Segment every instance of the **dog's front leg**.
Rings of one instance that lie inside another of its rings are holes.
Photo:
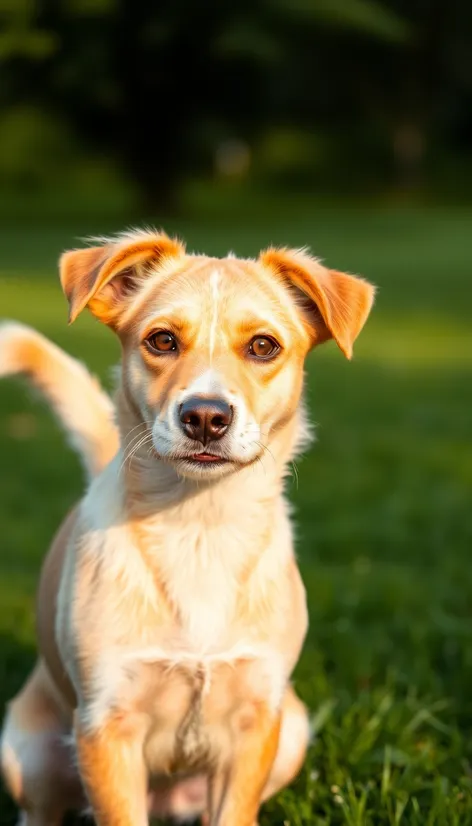
[[[77,722],[75,728],[78,761],[81,777],[98,826],[148,826],[147,804],[147,775],[143,755],[143,736],[138,727],[123,725],[123,720],[111,719],[98,730],[91,732]]]
[[[268,779],[277,751],[280,728],[280,714],[264,706],[238,722],[233,755],[229,767],[216,772],[210,783],[208,822],[210,826],[252,826],[256,823],[263,791]]]

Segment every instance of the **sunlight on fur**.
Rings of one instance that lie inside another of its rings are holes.
[[[71,322],[86,308],[115,331],[121,342],[122,360],[113,404],[85,368],[36,332],[12,321],[0,325],[0,375],[23,374],[45,395],[80,455],[91,480],[83,497],[61,526],[42,568],[38,593],[38,661],[28,681],[9,706],[2,736],[2,767],[7,787],[23,812],[25,826],[58,826],[66,808],[90,809],[99,826],[145,826],[150,815],[184,818],[203,816],[210,826],[254,826],[261,802],[292,781],[302,765],[309,738],[308,713],[289,682],[307,630],[306,598],[294,555],[289,506],[284,495],[284,481],[294,457],[308,446],[310,433],[303,402],[304,360],[312,348],[332,338],[348,359],[370,311],[375,289],[363,279],[328,269],[304,250],[267,249],[257,259],[215,258],[187,253],[183,242],[148,229],[94,241],[94,246],[64,253],[59,264]]]

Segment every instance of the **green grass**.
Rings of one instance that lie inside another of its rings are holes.
[[[335,267],[362,273],[379,285],[377,305],[349,364],[330,343],[309,358],[308,400],[319,438],[311,453],[298,463],[298,485],[293,478],[288,491],[296,504],[300,566],[308,589],[311,625],[305,650],[296,673],[296,687],[311,708],[317,734],[300,780],[265,808],[261,824],[347,824],[351,826],[393,824],[472,824],[472,578],[469,571],[472,547],[472,211],[445,209],[303,208],[288,202],[283,210],[248,212],[244,218],[208,212],[202,218],[170,224],[195,248],[219,255],[230,249],[249,255],[271,242],[309,245]],[[0,701],[4,701],[18,688],[34,657],[33,597],[39,565],[58,522],[82,489],[80,469],[46,410],[11,381],[0,387],[0,528]],[[83,234],[111,229],[103,225],[5,226],[0,231],[0,315],[32,323],[107,379],[108,369],[118,358],[118,348],[111,334],[86,317],[69,329],[54,265],[59,252]],[[0,798],[0,824],[13,824],[11,804]]]

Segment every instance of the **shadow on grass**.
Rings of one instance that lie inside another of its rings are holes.
[[[0,634],[0,699],[2,710],[2,721],[6,710],[6,705],[21,688],[35,661],[36,651],[34,645],[25,645],[20,642],[12,635]],[[0,826],[16,826],[18,819],[18,810],[6,792],[2,784],[0,782]],[[93,822],[90,818],[86,821],[78,815],[72,814],[64,818],[63,826],[78,826],[85,823],[89,826],[93,826]]]
[[[0,633],[0,691],[1,715],[3,720],[6,708],[6,704],[20,689],[34,662],[35,656],[35,646],[22,643],[12,634]],[[5,792],[3,787],[0,783],[0,826],[14,826],[17,820],[17,811],[11,800]]]

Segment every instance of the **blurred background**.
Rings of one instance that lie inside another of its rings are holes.
[[[423,196],[468,197],[472,175],[472,68],[471,35],[472,7],[461,0],[265,0],[191,3],[187,0],[153,3],[142,0],[72,0],[50,3],[27,0],[1,0],[0,60],[2,65],[0,149],[0,184],[15,202],[38,199],[43,207],[62,204],[66,190],[71,201],[86,208],[102,193],[100,208],[155,212],[185,203],[184,193],[198,184],[231,185],[235,193],[248,184],[261,189],[289,188],[311,195],[391,196],[422,191]]]
[[[287,489],[296,507],[298,555],[308,592],[312,628],[294,682],[313,713],[314,742],[304,771],[295,786],[265,808],[262,825],[472,824],[472,328],[472,4],[464,0],[261,0],[233,2],[116,0],[0,0],[0,315],[30,323],[85,362],[110,387],[110,368],[120,356],[112,334],[84,315],[70,329],[57,275],[58,254],[83,238],[149,222],[181,235],[192,250],[253,255],[269,244],[307,245],[331,266],[364,275],[379,286],[376,305],[349,364],[332,343],[322,347],[307,360],[307,395],[318,443],[296,464]],[[41,561],[59,521],[83,489],[80,469],[48,412],[15,381],[0,386],[0,696],[1,706],[18,689],[34,658],[34,592]],[[0,792],[0,824],[13,826],[15,810]]]

